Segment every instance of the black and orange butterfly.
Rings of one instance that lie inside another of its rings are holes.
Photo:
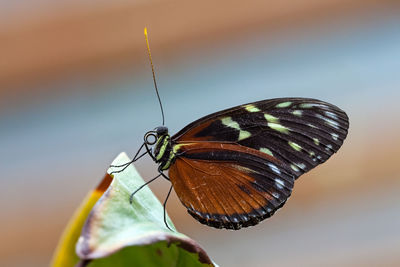
[[[347,135],[349,123],[346,113],[334,105],[319,100],[306,98],[277,98],[242,105],[211,114],[189,124],[173,136],[169,135],[167,127],[161,126],[145,134],[143,145],[149,154],[159,166],[160,175],[146,183],[147,184],[162,175],[172,182],[168,197],[173,187],[180,200],[190,214],[201,223],[218,228],[237,229],[254,225],[271,216],[284,205],[291,194],[296,178],[327,160],[340,148]],[[162,173],[169,169],[169,177]],[[140,158],[138,151],[133,161]],[[157,95],[158,91],[155,83]]]

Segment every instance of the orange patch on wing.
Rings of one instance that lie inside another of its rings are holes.
[[[184,158],[178,158],[175,163],[171,166],[169,173],[170,179],[179,198],[186,208],[205,214],[216,214],[229,216],[237,214],[246,214],[258,209],[262,209],[272,197],[267,193],[256,190],[252,185],[255,180],[248,172],[243,169],[239,169],[234,163],[224,162],[211,162],[200,160],[192,160]]]

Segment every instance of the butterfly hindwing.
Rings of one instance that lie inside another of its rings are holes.
[[[291,193],[294,182],[294,177],[286,166],[271,156],[254,149],[232,144],[228,144],[205,142],[197,142],[189,144],[180,145],[176,149],[179,156],[169,170],[169,175],[175,191],[183,204],[191,215],[202,223],[218,228],[238,229],[255,224],[264,219],[269,217],[286,202]]]

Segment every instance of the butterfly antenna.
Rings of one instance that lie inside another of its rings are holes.
[[[159,94],[157,85],[156,80],[155,74],[154,67],[152,60],[148,37],[147,29],[145,26],[144,31],[144,33],[146,41],[148,54],[152,70],[153,79],[156,92],[160,106],[161,111],[162,115],[162,124],[164,127],[165,123],[164,113],[163,109]]]

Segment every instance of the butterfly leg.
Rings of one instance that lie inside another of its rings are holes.
[[[171,229],[168,224],[166,218],[166,207],[167,201],[170,195],[172,188],[172,183],[171,185],[166,198],[163,205],[164,211],[164,222],[166,226],[169,230],[173,231],[175,231]],[[158,172],[159,170],[160,175],[162,176],[169,181],[170,181],[169,177],[163,173],[163,172],[159,166]]]
[[[166,226],[170,231],[174,232],[175,231],[171,229],[168,224],[166,218],[167,218],[166,213],[166,207],[167,201],[169,197],[172,190],[172,183],[171,185],[166,198],[163,204],[164,214],[164,222]]]
[[[158,171],[160,174],[162,176],[169,181],[170,181],[170,178],[162,172],[164,171],[162,170],[161,169],[159,166]]]
[[[113,171],[109,174],[119,173],[125,170],[129,165],[138,160],[146,154],[148,153],[147,151],[143,153],[139,156],[138,156],[140,152],[144,146],[145,144],[143,143],[137,152],[132,160],[126,163],[119,165],[111,165],[109,166],[115,168],[124,167],[121,170]]]
[[[129,200],[130,204],[132,204],[134,195],[140,190],[144,187],[146,186],[161,176],[161,174],[158,175],[145,183],[145,184],[142,185],[131,194]]]

